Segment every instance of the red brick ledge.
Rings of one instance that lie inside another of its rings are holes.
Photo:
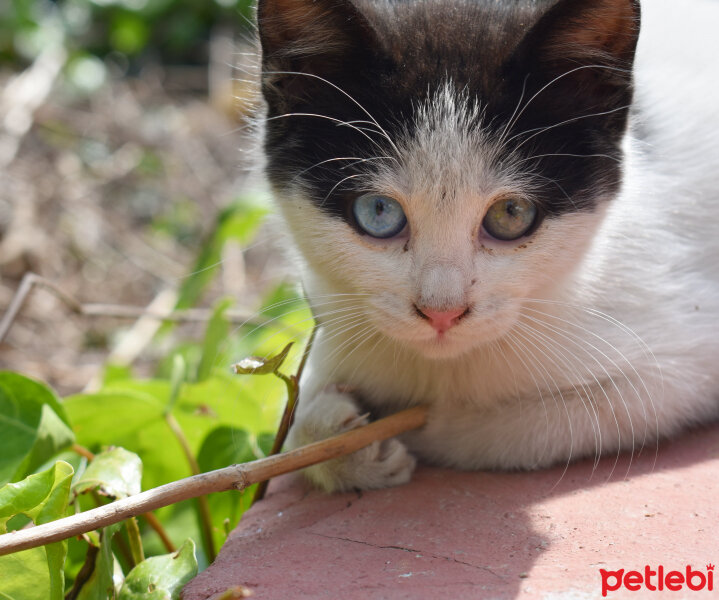
[[[601,598],[600,569],[644,569],[644,564],[682,570],[689,564],[704,569],[707,562],[719,563],[719,427],[691,432],[639,457],[604,458],[594,472],[592,461],[535,473],[467,473],[421,467],[409,485],[394,489],[331,496],[309,490],[295,477],[286,477],[272,483],[268,497],[247,513],[222,550],[215,563],[185,587],[183,600],[205,600],[237,584],[253,589],[253,600],[327,599],[544,598]],[[618,591],[609,597],[656,598],[657,593]]]

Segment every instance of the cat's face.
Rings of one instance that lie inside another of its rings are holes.
[[[268,104],[267,150],[269,175],[283,214],[312,273],[331,293],[356,294],[357,308],[376,329],[430,357],[451,357],[506,335],[519,318],[523,298],[541,298],[578,266],[598,224],[603,206],[619,190],[622,140],[631,96],[631,66],[638,28],[638,6],[630,0],[564,0],[539,10],[535,3],[427,2],[367,5],[301,0],[267,0],[259,3],[259,19],[264,55],[263,91]]]

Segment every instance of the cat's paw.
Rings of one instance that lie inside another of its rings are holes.
[[[355,453],[306,468],[303,472],[314,485],[330,492],[357,489],[377,489],[408,483],[417,462],[402,443],[393,438],[383,441],[376,441]],[[313,398],[309,399],[296,418],[288,439],[289,445],[295,447],[308,444],[365,425],[369,422],[366,415],[361,414],[351,395],[338,386],[329,386]]]

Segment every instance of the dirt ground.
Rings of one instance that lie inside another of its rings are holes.
[[[0,318],[5,313],[25,274],[32,272],[46,278],[79,302],[156,308],[165,306],[188,273],[221,208],[253,189],[252,145],[236,101],[237,87],[211,96],[203,71],[172,72],[147,69],[138,78],[114,78],[93,95],[81,96],[66,88],[58,77],[39,106],[26,110],[32,121],[15,128],[9,116],[22,99],[7,98],[16,74],[0,73],[0,124],[0,197]],[[122,335],[138,325],[134,320],[76,315],[50,292],[36,288],[0,345],[0,368],[15,370],[48,382],[62,394],[81,390],[95,382],[102,364],[121,344]],[[286,276],[271,236],[264,231],[248,250],[227,246],[221,272],[202,304],[207,307],[218,295],[238,295],[240,306],[251,306],[265,282]],[[149,372],[161,349],[142,343],[124,356],[141,372]],[[180,328],[175,336],[201,336],[201,323]],[[7,140],[17,145],[8,155]]]

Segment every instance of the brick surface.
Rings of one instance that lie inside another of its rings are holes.
[[[183,600],[206,600],[236,584],[252,589],[254,599],[343,599],[526,598],[573,599],[602,597],[599,569],[644,569],[644,564],[682,570],[689,564],[704,571],[706,563],[719,561],[719,427],[698,430],[636,456],[607,457],[596,466],[591,460],[545,471],[526,473],[457,472],[421,466],[409,485],[388,490],[332,495],[308,490],[295,475],[273,481],[268,497],[249,511],[228,540],[215,563],[186,586]],[[609,595],[615,598],[661,597],[657,591],[622,592]],[[671,597],[707,597],[705,593],[684,591]]]

